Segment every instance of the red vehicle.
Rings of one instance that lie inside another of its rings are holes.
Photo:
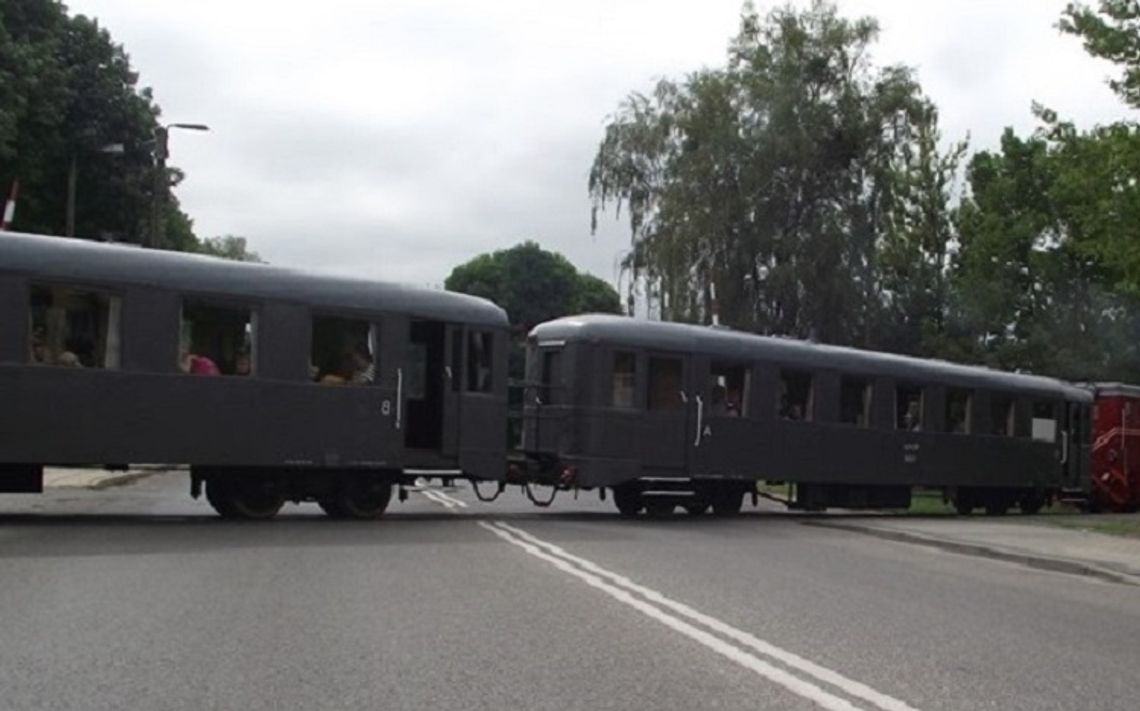
[[[1089,508],[1094,511],[1101,510],[1124,512],[1140,511],[1140,387],[1115,383],[1095,384],[1095,400],[1093,419],[1093,441],[1091,451],[1091,490],[1089,496]]]

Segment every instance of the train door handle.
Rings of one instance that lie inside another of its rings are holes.
[[[402,391],[403,379],[402,368],[397,368],[397,385],[396,402],[395,425],[396,430],[400,430],[402,425]]]
[[[679,395],[680,399],[683,404],[687,404],[688,402],[688,398],[685,392],[682,390],[683,391],[679,391]]]
[[[449,380],[453,380],[453,372],[451,366],[445,366],[444,370],[446,378]]]
[[[1064,465],[1068,463],[1069,457],[1069,430],[1062,430],[1062,453],[1061,464]]]
[[[700,395],[696,393],[695,398],[697,407],[696,430],[696,434],[694,443],[694,447],[699,447],[701,443],[703,424],[703,401]]]

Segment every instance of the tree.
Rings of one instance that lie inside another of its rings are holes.
[[[13,229],[44,234],[65,234],[70,178],[75,178],[75,236],[145,244],[152,229],[155,179],[155,135],[160,111],[149,88],[141,88],[127,53],[96,20],[81,15],[69,16],[66,6],[55,0],[7,0],[0,5],[0,194],[5,194],[13,181],[20,181],[20,198]],[[171,196],[162,214],[167,236],[164,247],[186,251],[200,251],[191,220]],[[182,178],[182,172],[172,167],[166,177],[173,186]]]
[[[1062,31],[1079,37],[1083,40],[1085,48],[1092,56],[1108,60],[1120,66],[1121,74],[1119,78],[1110,80],[1109,85],[1125,101],[1134,108],[1140,108],[1140,4],[1135,0],[1100,0],[1097,11],[1080,2],[1070,3],[1064,11],[1058,26]]]
[[[902,310],[926,309],[896,287],[905,278],[929,278],[945,268],[937,262],[949,236],[946,202],[959,151],[940,156],[937,146],[937,115],[908,68],[873,68],[866,56],[879,31],[873,18],[842,19],[831,3],[817,0],[805,11],[785,6],[762,19],[747,4],[726,67],[695,72],[681,81],[661,81],[651,95],[631,94],[607,125],[590,173],[589,191],[594,203],[594,217],[611,206],[627,210],[633,248],[624,263],[635,286],[644,289],[652,311],[667,319],[709,323],[715,312],[722,322],[742,329],[874,346],[884,331],[883,300]],[[884,240],[891,242],[891,274],[883,274],[878,254]],[[920,283],[911,290],[936,294],[940,289]],[[910,274],[907,268],[925,259],[930,267]],[[912,228],[926,231],[920,237],[904,233]]]
[[[1135,297],[1115,286],[1111,268],[1089,245],[1107,233],[1127,228],[1105,175],[1115,173],[1109,154],[1114,150],[1112,137],[1100,129],[1077,136],[1071,126],[1047,123],[1037,135],[1025,140],[1006,130],[999,153],[981,152],[972,159],[969,171],[971,195],[961,206],[961,249],[955,261],[954,279],[959,352],[999,368],[1029,370],[1077,380],[1130,379],[1140,376]]]
[[[232,235],[226,235],[221,237],[202,239],[199,244],[197,251],[210,255],[238,261],[253,262],[262,262],[261,257],[255,252],[249,250],[246,238]]]
[[[523,333],[539,323],[566,315],[588,311],[617,313],[621,311],[620,298],[612,286],[600,279],[578,271],[564,256],[543,249],[536,243],[527,241],[508,249],[480,255],[454,269],[445,281],[445,288],[489,299],[506,309],[511,325]]]

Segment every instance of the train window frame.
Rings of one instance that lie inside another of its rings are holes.
[[[851,426],[861,429],[869,429],[872,410],[873,390],[873,380],[869,377],[854,375],[841,375],[839,391],[840,398],[838,423]],[[848,386],[856,385],[860,400],[860,405],[854,419],[848,419],[847,396],[852,392],[857,392]]]
[[[540,347],[539,352],[541,356],[540,361],[541,371],[540,376],[541,388],[539,397],[543,405],[558,405],[565,404],[567,400],[566,395],[563,391],[564,387],[564,355],[563,348]]]
[[[738,361],[713,361],[710,365],[708,387],[710,402],[710,416],[723,417],[746,418],[750,413],[749,402],[751,393],[752,373],[752,366]],[[735,392],[735,402],[731,396]],[[723,395],[719,394],[723,387]]]
[[[909,383],[900,383],[895,385],[895,430],[900,431],[918,432],[922,431],[926,397],[925,389],[920,385]],[[906,427],[906,417],[911,411],[911,404],[918,403],[916,418],[910,427]],[[917,401],[906,396],[917,393]]]
[[[116,290],[75,283],[33,281],[27,285],[27,311],[28,317],[27,362],[33,365],[91,370],[120,370],[122,366],[123,334],[123,311],[124,295]],[[75,339],[70,332],[74,328],[70,314],[85,311],[95,315],[94,339],[89,348],[75,348]],[[94,308],[72,309],[65,306],[52,306],[56,296],[66,295],[70,301],[85,301]],[[37,292],[48,297],[41,324],[37,324]]]
[[[662,354],[650,354],[647,360],[646,410],[656,412],[677,412],[684,409],[685,404],[682,393],[684,389],[685,373],[685,359],[681,356]],[[669,372],[660,368],[661,363],[677,364],[675,380],[661,384],[662,375]]]
[[[256,378],[259,358],[260,310],[259,304],[192,294],[183,294],[180,299],[178,329],[178,351],[175,363],[177,372],[189,375],[210,375],[231,378]],[[217,352],[206,354],[192,353],[194,346],[193,324],[187,320],[188,306],[191,311],[198,309],[217,312],[241,313],[246,315],[242,329],[242,347],[233,352],[232,363],[221,363]],[[247,353],[250,369],[245,373],[237,372],[238,362],[242,353]]]
[[[993,436],[1011,438],[1016,436],[1016,399],[1011,395],[1000,393],[991,393],[989,399],[990,421],[989,434]],[[1000,420],[1004,420],[1004,427],[999,431],[998,425]]]
[[[1032,402],[1030,437],[1033,440],[1052,444],[1056,442],[1057,434],[1061,429],[1058,425],[1058,407],[1055,402],[1038,400]],[[1043,412],[1047,416],[1039,416]],[[1046,437],[1046,427],[1048,427],[1048,432]]]
[[[967,388],[947,387],[945,398],[943,431],[950,434],[967,435],[973,434],[973,418],[974,392]],[[963,428],[959,430],[952,425],[952,407],[957,400],[956,396],[964,396],[964,405],[961,423]]]
[[[636,388],[637,372],[637,352],[629,350],[615,350],[612,355],[609,383],[609,406],[618,409],[629,410],[637,408]],[[630,366],[628,370],[619,370],[619,364],[627,361]]]
[[[465,393],[471,395],[481,395],[492,394],[494,390],[495,375],[494,371],[495,333],[489,330],[473,329],[467,332],[466,343],[466,382]]]
[[[793,368],[781,368],[779,372],[778,387],[778,396],[776,402],[777,417],[787,421],[795,421],[810,422],[814,421],[815,374],[810,371]],[[807,384],[806,397],[800,402],[791,402],[792,384],[801,384],[805,379]],[[800,417],[791,416],[799,405],[802,413]]]
[[[331,384],[359,386],[373,386],[378,384],[380,371],[380,326],[375,318],[359,314],[351,314],[321,311],[311,311],[309,321],[310,326],[309,339],[308,366],[310,379],[313,383],[325,385]],[[342,346],[338,348],[318,348],[318,330],[327,330],[336,326],[347,327],[342,333]],[[330,354],[332,350],[342,350],[342,358],[337,358]],[[361,329],[356,333],[348,332],[352,328]],[[347,343],[345,337],[350,337],[353,343]],[[362,356],[363,360],[356,360],[357,355]]]

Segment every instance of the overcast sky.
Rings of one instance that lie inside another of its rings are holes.
[[[72,11],[98,17],[130,54],[143,84],[153,86],[166,121],[207,122],[211,133],[172,133],[170,161],[188,172],[177,193],[201,235],[242,234],[269,262],[421,284],[440,284],[453,266],[479,253],[531,239],[567,255],[578,266],[611,281],[629,240],[626,227],[606,216],[598,236],[590,236],[586,178],[606,117],[629,91],[650,88],[656,78],[723,64],[727,41],[737,28],[741,0],[578,0],[560,3],[513,0],[326,0],[320,2],[288,0],[68,0]],[[1065,0],[839,0],[841,13],[879,17],[883,32],[872,57],[880,64],[901,62],[918,68],[920,81],[940,108],[946,138],[970,137],[973,150],[995,146],[1005,125],[1032,131],[1031,102],[1038,100],[1085,126],[1128,115],[1103,82],[1112,67],[1087,57],[1075,39],[1059,35],[1054,26]],[[775,4],[756,2],[762,12]]]

